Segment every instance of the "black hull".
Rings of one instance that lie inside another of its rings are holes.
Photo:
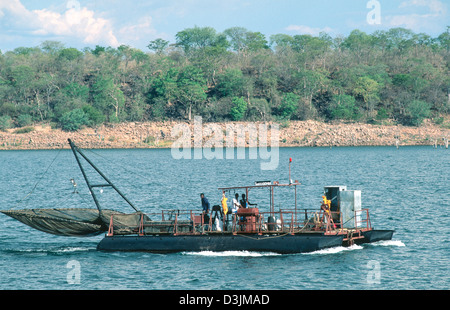
[[[141,251],[159,253],[190,252],[211,251],[215,252],[234,251],[271,252],[283,254],[289,254],[311,252],[322,249],[331,247],[342,246],[343,235],[328,235],[313,233],[302,233],[304,234],[286,235],[281,236],[277,235],[266,236],[254,235],[213,235],[185,236],[163,235],[157,236],[153,235],[141,236],[106,236],[98,245],[97,249],[103,251]]]
[[[365,237],[362,239],[362,243],[371,243],[379,241],[390,240],[391,240],[394,232],[394,230],[369,230],[371,231],[362,232],[362,235]]]

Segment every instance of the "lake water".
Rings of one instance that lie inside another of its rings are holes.
[[[362,190],[363,208],[369,208],[372,224],[375,228],[396,230],[392,241],[347,248],[338,247],[306,254],[287,255],[242,252],[157,254],[141,253],[107,253],[96,251],[96,245],[104,236],[85,238],[69,238],[50,235],[32,229],[0,213],[0,289],[81,289],[85,290],[110,289],[182,290],[187,289],[235,290],[396,289],[449,289],[450,231],[449,211],[450,201],[450,150],[427,147],[344,147],[340,148],[281,148],[279,169],[262,172],[259,160],[174,160],[169,150],[97,150],[85,152],[112,181],[144,212],[172,209],[201,209],[199,193],[204,192],[212,205],[219,203],[221,194],[217,187],[250,185],[259,180],[287,182],[289,157],[293,158],[291,179],[298,179],[302,184],[298,193],[299,208],[319,208],[324,185],[345,185],[350,189]],[[95,207],[72,154],[69,150],[57,151],[0,151],[0,209]],[[103,207],[131,211],[105,189],[100,195]],[[280,192],[275,195],[276,207],[293,200],[292,192]],[[250,200],[265,208],[266,193],[255,193]],[[79,195],[73,193],[72,178],[77,182]]]

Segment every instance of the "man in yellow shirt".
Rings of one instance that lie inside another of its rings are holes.
[[[222,207],[224,215],[227,215],[228,211],[227,200],[228,200],[225,195],[225,191],[223,191],[222,200],[221,199]]]

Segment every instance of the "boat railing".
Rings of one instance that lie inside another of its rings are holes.
[[[223,213],[216,213],[205,214],[199,211],[185,210],[164,210],[159,213],[144,214],[142,213],[134,214],[133,221],[128,221],[125,229],[123,223],[123,218],[131,215],[111,214],[108,236],[116,235],[137,234],[141,236],[148,235],[163,234],[186,235],[197,235],[215,233],[250,234],[292,234],[309,231],[322,231],[327,233],[331,233],[340,227],[334,223],[333,218],[340,218],[339,212],[331,212],[327,213],[316,209],[303,209],[299,210],[289,209],[282,209],[276,212],[257,212],[241,214],[229,214],[224,216]],[[364,222],[370,224],[370,220],[364,218]],[[160,220],[153,220],[156,218]]]
[[[364,209],[360,210],[354,211],[355,213],[354,217],[355,221],[355,227],[362,229],[365,229],[370,230],[372,227],[369,214],[369,210],[367,209]]]

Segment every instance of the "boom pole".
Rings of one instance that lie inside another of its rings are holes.
[[[102,212],[100,204],[92,188],[101,187],[111,187],[131,206],[136,212],[140,212],[128,198],[108,179],[86,156],[69,138],[68,140],[69,144],[79,166],[84,178],[91,193],[95,203],[99,211]],[[91,184],[82,165],[78,156],[79,153],[91,166],[108,184]]]

